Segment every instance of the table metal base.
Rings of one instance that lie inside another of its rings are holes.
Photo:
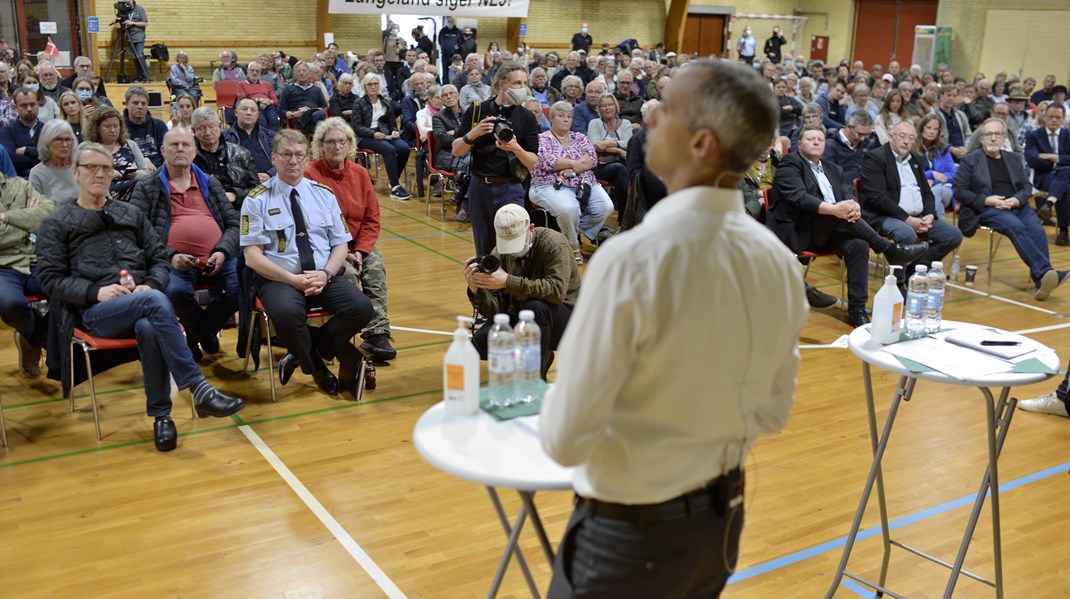
[[[826,599],[832,598],[846,576],[875,590],[875,597],[886,595],[899,599],[904,598],[885,587],[891,547],[895,546],[950,569],[951,573],[942,596],[946,599],[951,597],[959,576],[963,575],[993,587],[999,599],[1003,598],[1003,585],[1000,530],[998,461],[1018,400],[1008,398],[1010,387],[1002,387],[997,402],[988,387],[978,387],[986,401],[988,449],[989,462],[976,497],[967,526],[953,564],[949,563],[890,538],[883,477],[881,463],[900,403],[911,399],[917,379],[906,376],[900,377],[883,430],[878,437],[870,367],[869,363],[863,361],[863,373],[872,450],[874,457],[843,553],[831,586],[826,595]],[[882,532],[883,556],[879,580],[872,582],[845,570],[873,489],[876,482]],[[995,582],[962,569],[963,563],[985,499],[990,492],[991,499],[993,550]]]
[[[554,557],[554,553],[534,503],[534,491],[517,491],[523,503],[515,521],[511,524],[494,487],[486,486],[492,502],[508,541],[487,596],[490,599],[496,597],[511,558],[514,552],[533,598],[540,599],[541,595],[534,581],[518,542],[519,536],[526,520],[530,519],[546,557],[552,568]]]

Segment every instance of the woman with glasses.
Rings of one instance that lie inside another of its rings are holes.
[[[390,182],[390,197],[399,200],[408,200],[412,197],[400,184],[399,175],[407,163],[410,151],[408,143],[400,139],[400,132],[397,128],[395,116],[388,96],[382,96],[380,75],[374,73],[368,73],[363,80],[365,95],[355,103],[351,123],[358,137],[357,148],[370,150],[380,155],[385,164]]]
[[[40,134],[37,146],[40,162],[30,170],[29,181],[36,190],[56,203],[57,207],[73,202],[77,199],[79,192],[78,185],[73,176],[71,166],[71,156],[74,148],[77,144],[75,134],[70,124],[64,120],[55,119],[44,124]]]
[[[86,142],[99,143],[111,153],[114,161],[114,169],[110,191],[115,198],[124,201],[128,199],[139,176],[150,173],[148,164],[136,142],[127,138],[124,120],[113,107],[99,107],[85,124],[84,135]]]

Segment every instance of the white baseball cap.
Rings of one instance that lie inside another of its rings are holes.
[[[524,248],[526,241],[526,234],[529,228],[530,218],[527,212],[521,205],[509,204],[500,208],[495,214],[494,223],[496,235],[496,247],[499,255],[514,254],[519,252]]]

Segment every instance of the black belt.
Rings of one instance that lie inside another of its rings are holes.
[[[520,183],[517,179],[511,176],[476,176],[475,179],[487,185],[507,184]]]
[[[735,469],[727,474],[712,480],[702,487],[661,503],[632,505],[612,503],[590,498],[575,496],[576,508],[586,510],[590,515],[637,523],[654,523],[680,519],[712,510],[721,518],[731,509],[741,504],[744,490],[744,473],[739,469]]]

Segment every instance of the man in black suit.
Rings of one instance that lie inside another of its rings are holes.
[[[1040,221],[1036,214],[1028,205],[1031,189],[1025,170],[1018,155],[1000,150],[1007,131],[1006,124],[998,118],[989,118],[982,125],[983,149],[963,156],[953,180],[956,201],[960,204],[959,227],[965,236],[971,237],[982,224],[1008,237],[1023,261],[1030,268],[1030,276],[1036,287],[1035,299],[1039,301],[1047,299],[1052,291],[1064,281],[1068,271],[1056,271],[1050,262],[1047,239]]]
[[[916,138],[916,130],[909,121],[902,121],[894,127],[887,144],[864,154],[860,178],[860,200],[864,220],[880,233],[899,243],[917,243],[922,235],[929,243],[928,251],[905,269],[911,272],[918,263],[930,265],[932,261],[942,259],[961,244],[963,235],[957,228],[937,218],[935,199],[918,158],[911,150]],[[912,273],[901,273],[901,282]]]
[[[1050,201],[1055,201],[1058,231],[1054,244],[1062,246],[1068,245],[1068,226],[1070,226],[1070,133],[1062,127],[1066,111],[1062,104],[1053,103],[1047,107],[1043,116],[1044,127],[1037,127],[1026,135],[1025,157],[1027,163],[1034,171],[1033,182],[1036,188],[1049,192],[1048,205],[1038,204],[1037,210],[1043,219],[1050,215]]]
[[[825,143],[825,131],[821,125],[805,125],[799,139],[799,151],[785,156],[781,161],[774,176],[768,227],[794,252],[810,251],[834,253],[844,259],[847,271],[848,305],[848,323],[855,327],[869,323],[865,308],[868,298],[868,252],[870,248],[885,255],[889,262],[895,264],[910,264],[926,251],[928,243],[903,244],[884,239],[863,220],[850,183],[844,181],[841,168],[822,159]]]

